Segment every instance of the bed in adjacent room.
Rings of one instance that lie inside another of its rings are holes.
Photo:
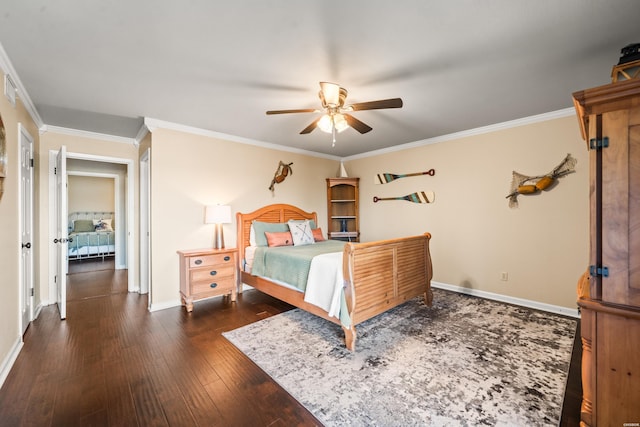
[[[274,297],[340,325],[345,333],[345,342],[348,349],[354,351],[356,339],[356,325],[419,295],[424,295],[425,303],[430,306],[433,298],[431,287],[432,267],[429,249],[430,234],[362,243],[326,240],[317,224],[317,215],[288,204],[273,204],[249,213],[237,213],[237,243],[239,250],[240,281]]]
[[[113,212],[74,212],[69,215],[68,260],[76,260],[94,258],[103,258],[115,255],[115,237],[113,217],[114,218]]]

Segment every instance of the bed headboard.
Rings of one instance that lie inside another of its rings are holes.
[[[94,220],[105,219],[112,219],[113,221],[114,216],[114,212],[96,211],[85,211],[83,212],[75,212],[69,213],[68,218],[68,227],[69,231],[73,230],[74,225],[74,221],[78,219]]]
[[[236,214],[237,224],[237,244],[239,252],[239,259],[244,258],[245,248],[250,245],[250,231],[252,221],[256,220],[264,222],[270,222],[275,223],[282,222],[286,222],[291,219],[313,219],[318,224],[316,212],[307,212],[295,206],[286,204],[274,204],[265,206],[253,212],[244,214],[239,212]]]

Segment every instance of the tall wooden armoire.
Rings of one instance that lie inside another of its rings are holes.
[[[586,141],[590,162],[590,257],[587,271],[578,284],[578,304],[581,310],[581,334],[583,350],[582,366],[583,400],[581,408],[581,426],[621,426],[625,423],[640,423],[640,79],[631,79],[577,92],[573,96],[583,136]]]

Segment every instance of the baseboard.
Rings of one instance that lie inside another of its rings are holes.
[[[432,287],[489,299],[539,310],[576,318],[580,318],[579,310],[560,306],[548,304],[530,300],[483,291],[439,282],[431,281]]]
[[[33,319],[32,321],[38,318],[42,310],[43,306],[43,302],[41,301],[36,307],[34,311]]]
[[[16,360],[23,346],[23,342],[19,336],[14,343],[14,344],[0,366],[0,388],[1,388]]]
[[[150,306],[149,311],[151,312],[158,311],[170,308],[177,307],[182,305],[180,300],[175,300],[173,301],[168,301],[160,303],[153,304],[153,302]]]

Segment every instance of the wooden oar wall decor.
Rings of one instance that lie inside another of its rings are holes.
[[[398,200],[404,200],[415,203],[433,203],[435,196],[434,191],[422,191],[418,192],[415,192],[404,196],[383,198],[375,196],[373,198],[374,203],[379,201]]]
[[[435,196],[433,191],[419,191],[404,196],[394,197],[380,197],[374,196],[373,200],[375,204],[379,201],[394,200],[405,200],[414,203],[433,203]],[[435,169],[429,169],[431,170],[421,172],[402,174],[382,173],[376,175],[374,180],[375,184],[385,184],[390,183],[401,178],[426,175],[431,176],[435,176]]]
[[[411,173],[407,174],[395,174],[387,173],[377,174],[375,178],[375,184],[385,184],[401,178],[425,175],[434,176],[435,172],[434,168],[429,170],[424,172]]]

